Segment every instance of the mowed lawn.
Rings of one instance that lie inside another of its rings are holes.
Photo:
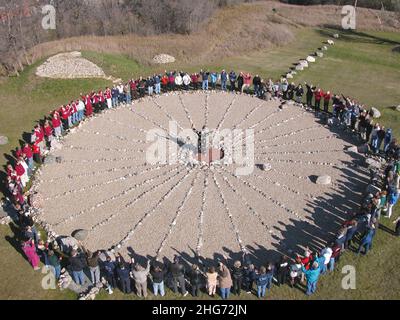
[[[388,107],[400,104],[400,54],[392,51],[395,46],[400,44],[400,33],[376,33],[360,34],[350,33],[341,35],[334,46],[329,48],[324,57],[296,76],[293,81],[297,83],[307,81],[328,90],[352,96],[369,106],[378,107],[384,115],[380,121],[387,127],[391,127],[395,130],[396,136],[400,136],[399,113]],[[6,155],[17,146],[23,132],[30,132],[36,121],[60,105],[78,97],[80,93],[111,85],[110,81],[103,79],[81,80],[61,80],[39,79],[33,74],[40,62],[25,70],[19,78],[4,79],[0,83],[1,110],[0,125],[0,135],[6,135],[10,140],[10,144],[0,147],[0,165],[6,164]],[[399,299],[400,277],[397,271],[400,260],[397,252],[400,239],[395,238],[390,232],[394,225],[384,219],[381,224],[389,230],[379,230],[375,240],[373,250],[365,257],[358,257],[352,252],[345,253],[336,273],[324,277],[319,284],[318,293],[310,299]],[[141,75],[148,75],[154,72],[162,72],[166,69],[197,71],[201,68],[247,71],[264,77],[276,79],[289,70],[293,63],[315,51],[334,31],[330,30],[321,30],[299,29],[297,33],[296,41],[286,46],[267,51],[251,52],[247,56],[229,58],[209,66],[193,66],[176,63],[168,66],[143,66],[123,56],[85,52],[84,56],[101,66],[108,75],[126,80]],[[0,250],[2,265],[0,276],[0,298],[9,299],[70,299],[75,297],[73,293],[41,289],[42,274],[33,271],[20,253],[15,249],[14,232],[8,227],[0,225]],[[340,271],[344,265],[355,265],[357,272],[356,290],[342,290],[341,285],[342,275]],[[301,290],[274,287],[269,299],[307,299]],[[110,298],[119,299],[134,299],[134,295],[124,296],[117,292]],[[107,293],[103,292],[98,299],[110,299]],[[180,297],[169,293],[167,298],[176,299]],[[243,293],[241,299],[253,298]],[[397,207],[396,216],[400,213]]]

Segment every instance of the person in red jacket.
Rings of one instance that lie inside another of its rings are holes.
[[[83,98],[85,105],[85,113],[86,117],[91,117],[93,113],[93,108],[92,101],[90,95],[85,95],[87,96]]]
[[[68,110],[65,106],[62,106],[60,109],[61,119],[63,126],[64,131],[68,130],[69,129],[69,125],[68,118],[69,117]]]
[[[43,162],[41,150],[37,143],[34,143],[32,146],[33,157],[35,162],[39,164],[43,164],[41,163]]]
[[[18,177],[21,182],[22,188],[25,188],[26,185],[29,180],[27,169],[29,168],[21,156],[20,159],[19,157],[15,166],[15,171]]]
[[[99,96],[95,93],[93,93],[92,97],[94,112],[97,113],[100,111],[100,101]]]
[[[324,112],[327,113],[328,113],[329,104],[331,99],[331,95],[330,91],[327,91],[324,95]]]
[[[28,174],[31,175],[34,169],[33,157],[33,153],[31,147],[27,142],[22,149],[23,156],[25,157],[28,167],[29,171]]]
[[[53,129],[51,125],[49,120],[46,120],[44,126],[44,133],[46,140],[48,149],[51,145],[51,141],[53,140]]]
[[[60,138],[62,134],[62,126],[60,117],[58,112],[56,111],[55,111],[52,118],[52,126],[54,130],[54,133],[57,138]]]
[[[169,79],[166,73],[165,73],[161,80],[162,87],[164,91],[167,91],[168,83],[169,83]]]
[[[316,112],[320,112],[321,100],[324,95],[323,91],[319,88],[314,92],[315,102],[315,108]]]

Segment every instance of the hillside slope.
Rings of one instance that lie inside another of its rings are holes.
[[[228,7],[220,10],[205,24],[201,26],[198,32],[188,35],[137,36],[133,35],[101,37],[88,36],[71,38],[42,44],[31,49],[32,61],[36,61],[50,55],[65,51],[95,51],[105,53],[117,53],[124,54],[144,64],[150,65],[153,57],[160,53],[167,53],[172,55],[182,62],[188,62],[196,64],[218,60],[223,57],[241,55],[252,51],[284,45],[295,40],[293,29],[305,27],[327,26],[339,28],[341,24],[341,7],[335,6],[301,6],[289,5],[271,1],[266,1]],[[357,30],[368,30],[393,31],[399,29],[399,23],[394,14],[360,8],[357,12]]]

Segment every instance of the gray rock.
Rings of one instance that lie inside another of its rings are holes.
[[[326,175],[322,176],[321,176],[317,178],[316,183],[316,184],[321,185],[330,185],[332,182],[332,178],[330,176]]]
[[[62,251],[68,253],[70,252],[72,248],[77,247],[79,247],[79,243],[78,242],[75,238],[71,237],[66,237],[59,240],[59,243]]]
[[[4,145],[8,144],[9,140],[8,139],[6,136],[0,136],[0,145]]]
[[[321,58],[324,56],[323,52],[318,51],[317,53],[316,51],[316,55]]]
[[[271,164],[263,164],[261,167],[262,170],[267,172],[271,170],[272,168]]]
[[[371,109],[373,113],[373,118],[377,119],[381,117],[381,112],[376,108],[372,107]]]
[[[295,69],[298,71],[303,71],[304,69],[303,65],[299,64],[297,65],[296,65]]]
[[[351,147],[346,150],[349,152],[358,153],[358,147],[354,146]]]
[[[44,164],[46,165],[48,164],[52,164],[56,162],[56,157],[52,155],[48,155],[44,160]]]
[[[72,234],[72,238],[73,236],[76,240],[80,241],[84,241],[87,237],[88,235],[88,231],[83,229],[78,229],[80,230],[75,230]]]

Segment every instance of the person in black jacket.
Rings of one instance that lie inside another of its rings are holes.
[[[283,255],[280,261],[277,265],[277,274],[278,286],[286,283],[288,277],[289,269],[288,257]]]
[[[132,292],[131,291],[130,270],[127,265],[127,264],[124,259],[120,254],[117,258],[117,275],[120,282],[122,292],[126,294],[130,294]]]
[[[72,250],[71,255],[70,259],[69,257],[70,268],[72,272],[72,276],[76,284],[81,285],[81,286],[85,284],[84,268],[86,267],[86,261],[84,257],[75,250]]]
[[[164,281],[167,271],[161,263],[157,261],[157,263],[156,264],[152,266],[150,273],[152,277],[153,287],[153,292],[155,296],[159,296],[158,295],[159,292],[162,297],[165,296]]]
[[[248,266],[244,268],[244,282],[246,291],[250,294],[252,292],[254,284],[257,278],[255,267],[253,264],[249,264]]]
[[[179,257],[176,256],[174,259],[174,263],[171,264],[169,270],[171,274],[172,278],[172,283],[174,292],[178,294],[178,285],[180,286],[182,293],[183,296],[187,296],[188,293],[186,289],[185,280],[185,268],[183,264],[180,261]]]
[[[240,261],[235,261],[233,267],[231,271],[232,271],[233,289],[233,293],[238,295],[239,297],[241,293],[241,291],[244,271],[242,265]]]
[[[261,91],[260,93],[261,87],[261,79],[259,75],[256,75],[253,79],[254,92],[257,97],[260,97],[261,95]]]
[[[192,296],[194,297],[198,297],[203,280],[203,273],[200,269],[198,265],[194,264],[188,274],[189,280],[192,290]]]
[[[307,90],[306,95],[306,99],[307,107],[310,108],[312,107],[312,99],[314,95],[315,87],[312,86],[314,85],[308,85],[305,81],[305,83]]]

